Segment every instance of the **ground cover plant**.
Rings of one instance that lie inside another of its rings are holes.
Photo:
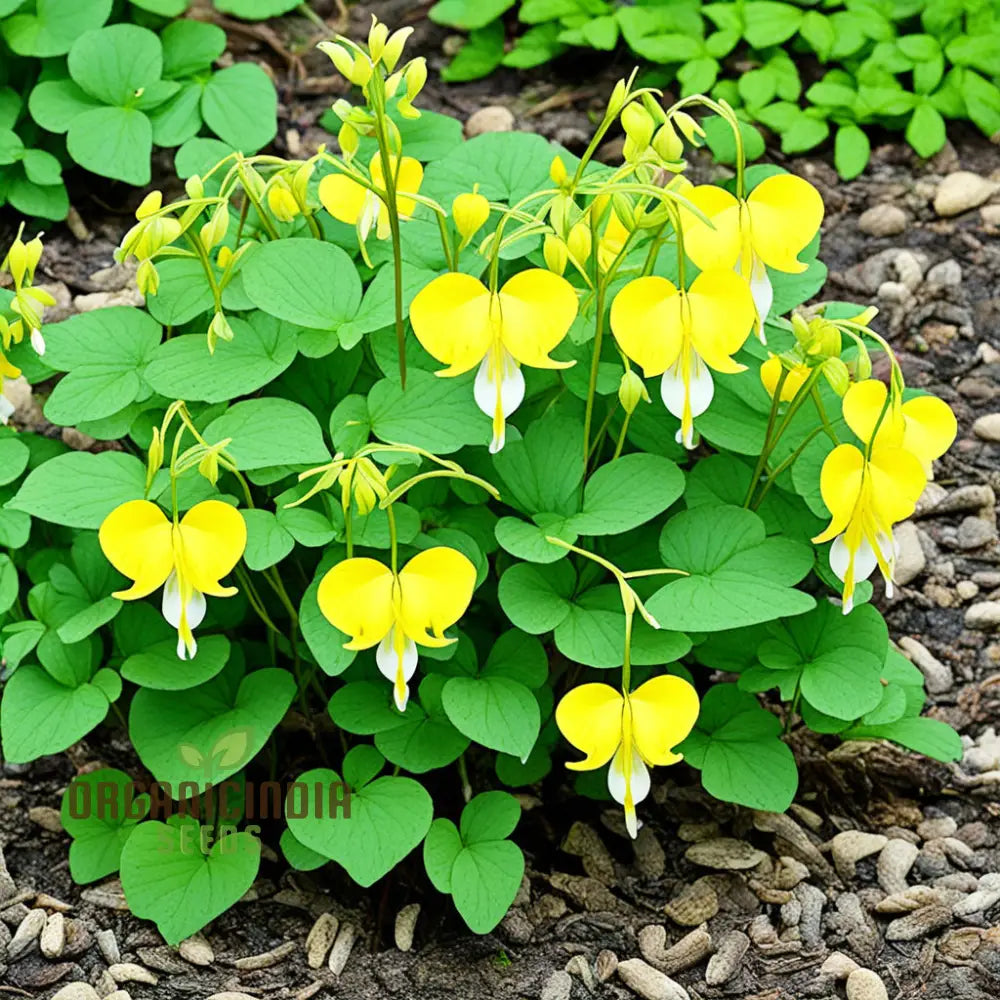
[[[8,427],[0,433],[0,632],[5,669],[0,728],[5,759],[19,763],[62,751],[101,725],[126,727],[151,785],[113,768],[75,778],[62,804],[73,878],[86,883],[119,871],[128,904],[176,944],[241,899],[259,871],[260,835],[275,837],[290,865],[307,870],[335,860],[361,887],[374,884],[418,848],[427,877],[477,933],[496,926],[517,892],[524,868],[513,789],[572,778],[579,795],[617,800],[633,837],[647,809],[652,769],[685,762],[717,799],[780,813],[794,800],[799,776],[786,736],[804,726],[823,739],[886,739],[943,761],[961,756],[957,734],[922,714],[923,675],[892,647],[868,577],[893,585],[893,525],[909,515],[957,427],[944,402],[909,389],[869,306],[839,302],[800,308],[824,283],[818,248],[823,199],[807,181],[771,166],[746,167],[741,128],[730,105],[697,94],[664,108],[657,91],[620,80],[582,158],[533,135],[499,132],[463,142],[454,122],[416,109],[427,66],[403,54],[408,32],[374,24],[364,46],[343,37],[322,46],[358,97],[336,102],[339,155],[322,148],[307,161],[202,151],[183,160],[186,197],[170,205],[151,192],[119,247],[121,260],[134,259],[147,308],[114,307],[43,325],[46,294],[32,286],[43,243],[20,235],[2,262],[14,285],[2,298],[0,377],[34,382],[48,420],[110,443],[105,450],[71,451],[57,440]],[[684,176],[686,149],[703,141],[702,114],[731,130],[737,170],[725,184],[692,185]],[[621,165],[599,165],[592,154],[619,122],[627,135]],[[887,361],[887,383],[872,377],[873,354]]]
[[[0,207],[7,203],[20,214],[47,219],[65,219],[70,205],[61,174],[73,163],[96,175],[141,186],[150,183],[150,159],[154,146],[174,148],[207,131],[231,148],[250,154],[269,144],[276,134],[276,95],[271,80],[259,65],[245,61],[217,71],[211,66],[226,48],[226,33],[216,25],[190,19],[168,20],[184,12],[186,2],[146,0],[114,14],[113,0],[36,0],[5,0],[0,3]],[[218,8],[243,17],[267,17],[290,8],[273,0],[232,0]]]
[[[1000,14],[992,0],[753,0],[704,4],[697,0],[638,0],[634,5],[598,0],[440,0],[428,11],[432,20],[469,32],[468,41],[442,75],[450,81],[467,80],[487,75],[500,65],[518,68],[537,67],[577,46],[608,52],[623,45],[653,66],[649,82],[678,89],[683,97],[704,91],[731,104],[746,121],[762,123],[779,135],[784,153],[803,153],[833,137],[836,167],[844,179],[859,175],[869,160],[871,126],[901,131],[920,157],[931,157],[945,145],[948,120],[970,120],[988,137],[1000,133]],[[515,11],[522,30],[508,51],[504,16]]]

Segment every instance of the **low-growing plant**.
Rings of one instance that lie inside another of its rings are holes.
[[[906,140],[921,157],[931,157],[945,145],[948,120],[970,120],[989,138],[1000,133],[1000,14],[992,0],[749,0],[703,3],[698,0],[641,0],[628,4],[602,0],[505,0],[439,0],[428,12],[434,21],[470,32],[468,40],[442,75],[446,80],[461,81],[485,76],[500,65],[524,69],[541,65],[577,46],[610,51],[624,41],[635,55],[667,70],[648,75],[659,86],[678,84],[682,96],[705,92],[732,105],[745,120],[762,123],[779,135],[784,153],[800,153],[815,148],[833,134],[836,167],[843,178],[853,178],[865,168],[870,154],[869,126],[905,131]],[[516,7],[519,23],[529,26],[508,51],[503,16]],[[802,55],[810,58],[812,73],[800,74]]]
[[[208,130],[231,148],[252,154],[276,136],[276,93],[269,77],[257,64],[244,61],[214,72],[212,65],[226,48],[226,33],[216,25],[189,19],[163,22],[186,9],[186,3],[143,1],[132,14],[150,26],[125,21],[111,24],[113,0],[36,0],[0,0],[0,206],[7,203],[23,215],[51,219],[64,219],[70,206],[61,173],[73,163],[93,173],[139,186],[149,184],[152,147],[177,147]],[[249,1],[243,16],[270,16],[276,3],[257,4],[264,13],[252,15]]]
[[[631,836],[649,813],[650,769],[686,761],[714,797],[762,810],[786,810],[799,784],[788,735],[808,727],[822,739],[889,740],[944,761],[960,755],[957,733],[922,713],[922,674],[893,648],[867,579],[877,569],[891,588],[894,524],[909,516],[956,424],[944,402],[906,388],[890,346],[871,326],[876,310],[839,302],[798,310],[825,282],[817,254],[823,201],[809,182],[771,166],[746,167],[732,107],[698,95],[663,108],[656,91],[622,79],[580,159],[536,135],[503,132],[449,145],[437,122],[422,148],[415,102],[427,76],[423,58],[401,62],[407,34],[374,24],[365,46],[342,37],[322,47],[363,100],[337,102],[340,155],[322,149],[305,160],[232,154],[186,178],[186,198],[169,205],[149,194],[119,249],[121,260],[135,258],[148,307],[91,311],[41,329],[39,294],[31,287],[42,244],[18,238],[4,262],[14,281],[2,326],[5,379],[25,371],[50,420],[111,444],[74,452],[49,435],[6,429],[0,447],[0,631],[6,675],[0,718],[5,758],[19,763],[62,751],[103,724],[126,728],[151,785],[112,768],[79,776],[62,804],[74,879],[87,882],[118,871],[130,906],[175,944],[239,901],[257,875],[262,814],[291,866],[310,870],[333,860],[363,887],[385,876],[421,844],[427,877],[477,933],[496,926],[521,885],[525,859],[511,837],[520,815],[509,789],[538,784],[565,759],[581,795],[619,801]],[[735,179],[717,187],[685,180],[684,148],[701,142],[700,108],[728,123],[738,155]],[[596,164],[593,152],[619,121],[627,134],[621,165]],[[889,384],[871,378],[873,350],[889,359]]]

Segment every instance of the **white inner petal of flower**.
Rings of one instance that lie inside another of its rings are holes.
[[[417,647],[413,640],[407,637],[403,640],[401,656],[396,647],[396,627],[394,624],[376,648],[376,663],[381,673],[393,683],[394,700],[398,709],[404,712],[409,696],[408,683],[415,673],[418,661]]]
[[[376,195],[371,191],[367,191],[365,197],[361,215],[358,224],[362,241],[367,240],[369,234],[373,225],[377,224],[380,208],[380,201]]]
[[[709,368],[692,348],[687,348],[687,357],[683,352],[671,367],[664,372],[661,381],[661,396],[668,411],[681,420],[682,426],[676,436],[677,441],[689,449],[693,447],[693,419],[706,411],[710,405],[714,395],[714,382]]]
[[[41,356],[45,355],[46,345],[44,338],[40,329],[35,328],[31,330],[30,341],[32,347],[37,355]]]
[[[772,307],[774,295],[772,285],[766,267],[757,255],[753,254],[749,280],[751,293],[758,316],[758,335],[762,343],[767,343],[763,328]]]
[[[633,806],[643,800],[649,793],[651,786],[651,779],[648,769],[634,747],[631,748],[629,767],[627,774],[625,768],[625,748],[623,743],[617,750],[610,765],[608,773],[608,784],[609,792],[615,800],[624,805],[630,789],[633,809],[626,808],[626,825],[632,838],[637,837],[638,825]]]
[[[174,628],[179,628],[181,620],[181,599],[179,583],[175,572],[171,572],[164,586],[162,601],[162,613],[166,621]],[[186,614],[187,625],[192,630],[200,625],[206,615],[207,603],[201,591],[193,590],[192,595],[187,603]],[[177,655],[181,659],[193,658],[198,650],[196,641],[190,650],[186,647],[183,638],[178,638]]]
[[[525,380],[519,365],[506,349],[501,348],[500,352],[490,350],[479,366],[474,384],[474,398],[477,406],[494,421],[493,436],[489,449],[492,454],[498,452],[505,444],[505,419],[519,407],[525,397]]]

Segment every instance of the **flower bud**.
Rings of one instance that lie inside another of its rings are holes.
[[[151,259],[147,258],[139,263],[136,274],[136,282],[138,290],[144,297],[157,295],[159,285],[159,274],[154,264]]]
[[[452,203],[452,215],[456,228],[462,237],[462,248],[466,246],[475,234],[486,222],[490,213],[489,201],[482,195],[475,192],[459,194]]]
[[[217,256],[217,263],[219,267],[225,270],[229,265],[235,256],[232,250],[227,246],[223,245],[219,250]]]
[[[233,341],[234,333],[224,313],[220,310],[215,313],[209,327],[207,336],[210,353],[214,353],[217,340]]]
[[[809,324],[813,336],[807,347],[807,354],[827,357],[839,357],[842,347],[842,341],[839,329],[831,322],[818,317]]]
[[[653,148],[663,160],[673,162],[681,159],[684,151],[683,143],[669,122],[665,122],[657,131],[653,138],[652,143]]]
[[[868,327],[879,312],[878,308],[874,306],[870,306],[854,317],[850,318],[849,322],[856,324],[863,327]]]
[[[27,274],[29,282],[33,281],[35,272],[43,251],[43,245],[41,241],[41,234],[38,234],[25,245],[25,249],[27,258]]]
[[[624,79],[619,79],[615,84],[608,102],[606,116],[613,117],[619,115],[628,97],[628,85]]]
[[[147,194],[138,207],[135,214],[136,219],[141,220],[146,218],[158,212],[162,206],[162,194],[159,190],[155,190]]]
[[[627,136],[640,151],[644,150],[648,147],[653,134],[654,126],[653,119],[640,103],[632,102],[623,109],[621,116],[621,122]]]
[[[566,243],[569,254],[579,266],[583,267],[590,256],[592,245],[592,236],[588,223],[580,222],[573,226],[570,230]]]
[[[386,78],[384,85],[386,97],[391,98],[395,96],[400,84],[403,80],[403,72],[395,72]]]
[[[200,176],[196,174],[188,178],[185,182],[185,191],[189,199],[196,200],[204,197],[204,184]]]
[[[198,468],[199,473],[214,486],[216,485],[219,477],[219,464],[218,455],[214,449],[206,452],[199,463]]]
[[[28,258],[27,249],[19,235],[13,242],[3,262],[3,266],[12,276],[16,288],[20,288],[28,267]]]
[[[368,39],[368,46],[372,61],[375,63],[379,62],[383,54],[384,48],[387,41],[389,32],[386,24],[380,23],[373,15],[372,20],[372,26],[369,32]]]
[[[549,220],[553,229],[560,235],[567,235],[571,227],[579,218],[581,214],[579,208],[571,197],[565,194],[559,194],[551,201],[549,209]]]
[[[854,373],[857,381],[862,381],[871,377],[872,371],[872,363],[870,355],[865,348],[859,345],[858,353],[854,365]]]
[[[673,124],[676,125],[688,142],[695,146],[701,146],[700,139],[704,138],[705,134],[704,130],[695,119],[685,112],[678,111],[673,113],[672,120]]]
[[[300,209],[307,205],[308,195],[308,185],[315,168],[315,163],[312,161],[308,161],[296,169],[291,181],[291,188]]]
[[[148,452],[146,478],[146,490],[148,491],[156,474],[162,466],[164,457],[164,443],[160,428],[155,426],[152,431],[152,440]]]
[[[317,47],[329,57],[340,74],[350,80],[353,70],[353,58],[346,48],[332,41],[324,41],[319,43]]]
[[[543,255],[547,268],[554,273],[560,275],[564,273],[568,259],[568,251],[566,243],[557,235],[548,234],[543,241]]]
[[[413,101],[419,94],[427,80],[427,66],[425,57],[418,57],[407,64],[404,74],[406,82],[408,101]]]
[[[43,335],[40,329],[36,327],[31,330],[30,341],[32,347],[36,354],[40,357],[44,356],[46,349],[46,343]]]
[[[401,56],[407,40],[414,31],[413,27],[404,27],[391,34],[385,44],[382,55],[382,61],[388,71],[392,72]]]
[[[847,391],[850,385],[850,376],[848,366],[838,357],[829,357],[823,363],[821,368],[823,376],[836,394],[842,397]]]
[[[633,369],[628,369],[622,375],[618,391],[618,397],[621,404],[627,414],[631,415],[642,400],[647,403],[651,402],[648,391],[641,377]]]
[[[341,127],[338,133],[338,143],[345,159],[350,160],[355,154],[359,148],[360,138],[358,131],[350,124],[345,122]]]
[[[287,183],[282,177],[278,177],[269,185],[267,200],[271,212],[281,222],[291,222],[300,212],[300,206]]]
[[[805,348],[812,342],[812,332],[808,322],[799,313],[795,312],[790,317],[791,320],[792,330],[797,342]]]
[[[228,206],[224,203],[220,203],[206,224],[201,228],[200,237],[202,243],[209,252],[223,240],[228,230],[229,222]]]
[[[550,178],[555,185],[559,187],[565,186],[568,180],[568,176],[566,168],[560,156],[556,155],[550,164],[549,173]]]

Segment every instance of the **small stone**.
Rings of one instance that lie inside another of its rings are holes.
[[[140,965],[126,962],[110,965],[108,971],[116,983],[131,982],[137,982],[152,985],[157,985],[158,977],[147,969]]]
[[[850,974],[859,968],[858,964],[853,959],[839,951],[835,951],[829,955],[820,968],[820,973],[839,981],[848,978]]]
[[[874,972],[868,969],[859,968],[850,973],[847,979],[846,988],[848,1000],[888,1000],[888,994],[882,979]]]
[[[58,833],[64,832],[59,811],[51,807],[43,806],[39,806],[29,809],[28,814],[30,820],[49,832]]]
[[[606,982],[614,974],[619,964],[617,956],[614,952],[607,949],[603,949],[598,954],[595,960],[595,973],[599,982]]]
[[[951,958],[958,959],[964,961],[970,960],[982,943],[984,931],[980,928],[968,927],[954,930],[943,936],[938,945],[940,951]]]
[[[577,954],[570,958],[565,967],[565,971],[571,975],[575,976],[581,980],[586,988],[592,993],[596,987],[596,981],[590,965],[585,956],[581,954]]]
[[[394,927],[394,939],[396,946],[400,951],[408,952],[412,949],[416,924],[421,908],[420,903],[412,903],[403,907],[397,915]]]
[[[748,927],[748,935],[755,946],[762,949],[777,944],[779,939],[777,932],[766,912],[755,917]]]
[[[112,929],[98,931],[95,936],[99,949],[108,965],[111,965],[120,962],[120,952],[115,935]]]
[[[340,929],[330,953],[328,967],[335,976],[339,976],[343,972],[356,938],[356,930],[353,924],[345,923]]]
[[[90,984],[83,982],[73,982],[62,987],[50,1000],[100,1000],[98,993]]]
[[[14,935],[7,948],[8,956],[12,960],[28,949],[31,944],[38,938],[47,922],[48,916],[44,910],[38,908],[30,910],[20,922]]]
[[[42,953],[48,959],[58,958],[64,952],[66,941],[66,927],[65,918],[62,913],[57,912],[49,916],[45,926],[40,933],[39,946]]]
[[[659,963],[653,963],[664,973],[670,975],[692,967],[711,954],[713,947],[711,936],[704,927],[699,927],[687,934],[673,945],[662,952]]]
[[[956,584],[955,589],[958,596],[964,601],[970,600],[978,596],[980,589],[978,584],[970,580],[961,580]]]
[[[465,134],[468,139],[485,133],[506,132],[513,131],[515,126],[515,116],[507,107],[496,105],[491,105],[480,109],[472,114],[465,123]]]
[[[907,217],[905,212],[897,206],[889,204],[879,204],[868,209],[861,214],[858,219],[858,227],[862,233],[878,238],[898,235],[906,229],[907,223]]]
[[[956,916],[965,917],[972,916],[990,909],[1000,901],[1000,874],[991,874],[980,877],[978,889],[963,899],[954,904],[953,911]]]
[[[267,952],[236,959],[233,964],[236,968],[245,971],[250,971],[268,968],[280,963],[296,950],[296,942],[288,941]]]
[[[886,896],[878,901],[874,907],[875,912],[882,914],[906,914],[934,904],[944,904],[951,905],[957,899],[952,890],[920,884]]]
[[[904,586],[910,583],[925,570],[927,562],[926,555],[920,541],[919,532],[915,524],[911,521],[905,521],[895,527],[893,534],[897,549],[897,555],[894,573],[894,579],[898,585]]]
[[[72,427],[67,427],[62,429],[61,436],[63,443],[73,450],[82,451],[89,451],[93,449],[97,443],[96,439]]]
[[[339,923],[338,919],[327,911],[319,916],[307,936],[305,945],[308,968],[315,969],[320,968],[326,960],[337,934]]]
[[[725,870],[744,870],[756,867],[766,858],[764,852],[743,841],[732,838],[716,838],[694,844],[685,851],[686,859],[699,866]]]
[[[931,904],[892,921],[885,930],[885,939],[891,941],[908,941],[920,939],[933,932],[949,925],[953,918],[951,907],[940,904]]]
[[[76,312],[83,313],[111,307],[122,306],[142,307],[145,303],[143,295],[134,285],[115,292],[102,291],[74,296],[73,305]]]
[[[986,601],[973,604],[965,611],[964,622],[967,629],[990,630],[1000,626],[1000,601]]]
[[[899,250],[895,254],[892,262],[897,274],[900,283],[911,293],[915,291],[923,280],[923,273],[927,258],[919,257],[910,250]]]
[[[921,672],[924,676],[927,690],[933,694],[940,694],[949,691],[954,685],[954,678],[950,668],[939,660],[921,643],[913,637],[902,637],[898,644],[905,654]]]
[[[863,831],[849,830],[835,835],[830,846],[835,868],[844,880],[854,879],[856,862],[880,851],[886,846],[887,839],[884,835],[867,833]]]
[[[821,927],[823,910],[827,902],[826,895],[817,887],[803,881],[793,891],[801,907],[798,928],[803,944],[810,949],[817,948],[822,944],[822,932]]]
[[[940,217],[951,217],[981,205],[989,199],[998,187],[996,183],[969,171],[959,171],[946,176],[937,189],[934,200],[934,210]]]
[[[1000,226],[1000,205],[986,205],[979,209],[983,220],[987,225],[994,226]]]
[[[951,491],[933,507],[931,513],[940,514],[968,511],[988,511],[996,505],[996,495],[991,486],[980,484],[971,484]]]
[[[580,821],[573,823],[561,847],[567,853],[581,858],[582,865],[587,875],[609,885],[614,882],[615,874],[613,861],[607,847],[593,828]]]
[[[880,853],[877,864],[877,875],[880,886],[889,894],[904,892],[907,887],[907,877],[919,853],[917,846],[900,838],[889,839]]]
[[[749,948],[750,942],[749,937],[740,930],[732,930],[725,935],[718,944],[716,952],[709,960],[705,974],[705,980],[708,985],[713,986],[719,985],[731,979],[738,971],[743,958]]]
[[[696,927],[712,918],[719,911],[719,902],[717,893],[705,879],[700,879],[691,885],[685,887],[680,894],[668,903],[664,908],[666,915],[676,923],[683,926]]]
[[[542,1000],[569,1000],[572,989],[572,979],[568,972],[559,970],[550,975],[543,987],[540,995]]]
[[[660,878],[664,873],[665,869],[666,855],[662,845],[651,827],[647,825],[642,827],[633,843],[636,867],[642,875],[648,878]]]
[[[962,272],[961,267],[955,259],[948,259],[935,265],[928,270],[926,277],[928,283],[943,286],[957,286],[961,284],[962,278]]]
[[[901,282],[895,281],[884,281],[878,288],[876,293],[878,298],[889,304],[908,305],[913,302],[913,294],[909,288]]]
[[[917,833],[922,839],[927,840],[954,836],[958,828],[957,823],[951,816],[943,815],[924,819],[917,827]]]
[[[618,963],[617,969],[618,976],[628,988],[632,990],[645,1000],[689,1000],[689,994],[682,986],[649,965],[641,959],[634,958]]]
[[[215,959],[214,951],[208,941],[202,934],[198,933],[182,941],[178,947],[178,952],[183,959],[192,964],[203,967],[211,966]]]
[[[973,433],[982,440],[993,442],[1000,442],[1000,413],[990,413],[977,418],[974,422],[972,426]]]
[[[132,1000],[131,995],[127,990],[115,990],[107,995],[102,1000]]]
[[[776,888],[786,890],[792,890],[809,875],[809,869],[801,862],[791,857],[783,856],[778,859],[778,864],[773,875],[773,882]]]
[[[975,549],[991,543],[997,539],[997,530],[995,525],[983,518],[975,516],[967,516],[960,524],[957,532],[956,543],[959,548],[963,550]]]

